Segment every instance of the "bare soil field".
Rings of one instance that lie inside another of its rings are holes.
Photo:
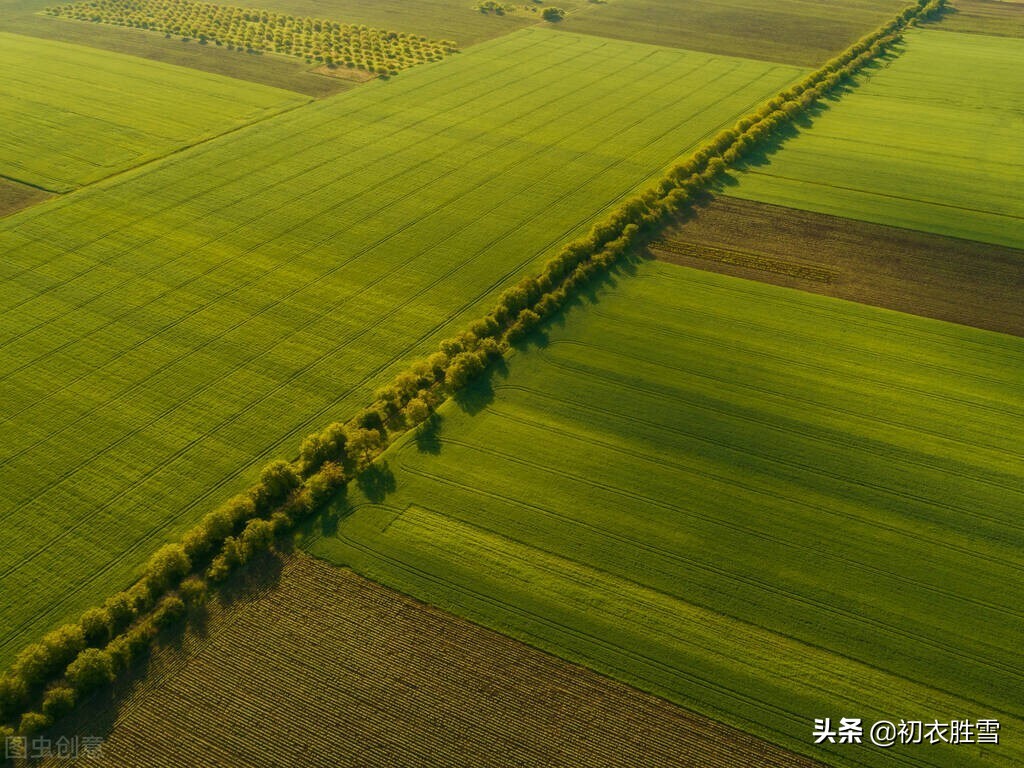
[[[651,247],[651,255],[673,263],[789,287],[995,331],[1024,336],[1024,306],[1019,299],[1024,288],[1024,251],[727,197],[719,198],[664,234],[664,244]]]
[[[43,190],[0,177],[0,218],[50,198],[51,194]]]
[[[98,707],[74,732],[105,736],[102,764],[106,766],[361,766],[629,766],[812,766],[816,763],[457,618],[309,556],[293,556],[265,584],[252,586],[228,608],[212,606],[202,637],[186,636],[179,649],[163,649],[151,662],[149,673],[116,714]]]

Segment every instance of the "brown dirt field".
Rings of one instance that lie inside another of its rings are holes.
[[[212,608],[203,637],[187,636],[178,648],[159,651],[150,665],[150,674],[136,684],[118,713],[95,707],[91,717],[75,725],[75,733],[105,736],[101,760],[78,760],[81,766],[310,766],[385,768],[404,766],[589,766],[695,766],[818,766],[758,739],[454,617],[326,563],[301,555],[286,559],[279,577],[239,598],[228,609]],[[76,764],[65,759],[51,761],[52,766]]]
[[[682,224],[670,227],[661,238],[669,247],[651,246],[651,256],[687,266],[732,275],[1024,337],[1024,251],[737,199],[722,196],[694,212]],[[700,249],[700,257],[691,254]]]
[[[52,197],[53,195],[43,190],[0,177],[0,218],[11,214]]]

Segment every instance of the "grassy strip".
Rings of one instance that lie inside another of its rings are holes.
[[[939,13],[944,0],[921,0],[806,78],[722,132],[688,158],[673,166],[653,188],[626,201],[582,238],[566,245],[536,276],[526,278],[502,294],[495,308],[458,336],[442,342],[438,351],[416,363],[377,393],[374,402],[345,424],[337,423],[303,441],[296,461],[274,461],[264,469],[257,484],[207,515],[177,543],[164,546],[151,559],[140,581],[84,614],[79,623],[63,626],[23,650],[10,670],[0,678],[0,724],[0,738],[15,733],[32,737],[72,709],[78,700],[127,671],[165,627],[180,625],[190,606],[205,602],[209,589],[260,552],[273,547],[350,480],[368,468],[396,437],[424,422],[441,402],[464,386],[545,318],[557,312],[580,287],[615,263],[641,235],[690,204],[731,165],[759,147],[762,142],[889,49],[908,25]]]

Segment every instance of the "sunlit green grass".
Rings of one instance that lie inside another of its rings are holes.
[[[906,37],[905,50],[884,67],[876,68],[852,90],[770,158],[770,162],[742,175],[732,194],[754,200],[1015,247],[1024,247],[1024,142],[1024,91],[1021,74],[1024,69],[1024,39],[941,32],[936,30],[910,32]]]
[[[794,749],[839,765],[1020,765],[1024,746],[1009,735],[1024,727],[1021,569],[1024,563],[1024,339],[654,262],[577,308],[458,403],[443,406],[438,426],[408,437],[383,456],[383,464],[334,508],[306,545],[318,556]],[[812,747],[813,720],[822,717],[900,720],[1000,719],[1005,737],[999,746]]]
[[[152,551],[248,481],[269,458],[293,455],[302,436],[338,418],[349,418],[402,366],[489,309],[496,292],[535,268],[562,242],[680,155],[801,74],[795,68],[529,29],[329,100],[316,102],[44,206],[0,223],[0,387],[4,441],[0,456],[0,579],[0,661],[8,660],[24,642],[125,585]]]
[[[66,191],[158,157],[176,149],[305,102],[307,98],[287,91],[100,50],[0,32],[0,173],[4,176],[53,191]]]

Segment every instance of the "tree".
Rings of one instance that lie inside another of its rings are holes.
[[[89,646],[101,646],[109,640],[113,623],[113,618],[109,610],[103,607],[94,607],[85,611],[80,619],[80,624],[83,630],[86,642]]]
[[[404,414],[406,422],[409,426],[414,426],[423,422],[430,416],[430,408],[424,400],[418,397],[414,397],[405,405]]]
[[[193,575],[183,580],[179,586],[179,592],[186,604],[199,606],[206,603],[208,596],[208,582],[199,576]]]
[[[483,371],[483,362],[478,355],[472,352],[461,352],[453,358],[446,372],[446,382],[450,390],[455,391],[461,389],[473,378]]]
[[[294,489],[300,485],[301,479],[291,464],[282,460],[276,460],[267,465],[261,472],[259,483],[260,487],[259,498],[261,507],[269,506],[281,501]]]
[[[19,675],[4,674],[0,678],[0,721],[10,718],[13,714],[23,703],[27,694],[25,682]]]
[[[358,472],[366,467],[372,460],[375,454],[382,444],[382,437],[379,430],[360,428],[350,432],[347,448],[347,456],[349,460],[355,467]]]
[[[74,689],[64,686],[57,686],[47,691],[42,702],[42,709],[43,713],[55,721],[72,711],[76,702],[76,695]]]
[[[38,712],[28,712],[22,715],[18,729],[20,735],[29,738],[38,734],[52,725],[52,720],[47,716]]]
[[[560,21],[564,18],[565,12],[563,9],[552,7],[547,7],[542,12],[542,18],[547,21],[552,22]]]
[[[152,614],[152,621],[155,626],[160,629],[165,629],[178,623],[187,613],[187,609],[183,600],[179,597],[175,595],[170,595],[162,600],[156,611]]]
[[[105,650],[91,648],[83,651],[67,668],[66,677],[78,693],[83,694],[110,683],[114,680],[114,667],[110,653]]]
[[[191,570],[191,562],[182,545],[178,543],[170,543],[162,547],[151,557],[147,566],[146,575],[152,589],[158,592],[165,590],[177,582]]]

